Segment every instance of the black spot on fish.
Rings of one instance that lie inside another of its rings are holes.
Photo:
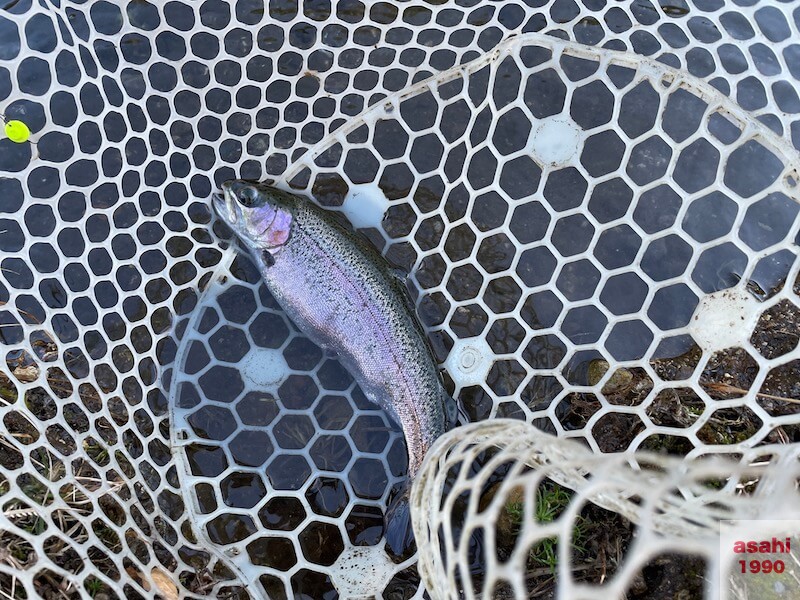
[[[271,253],[266,250],[262,250],[261,257],[263,262],[266,267],[270,267],[275,264],[275,260]]]

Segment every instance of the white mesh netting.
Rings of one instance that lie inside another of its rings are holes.
[[[763,520],[795,521],[782,535],[796,536],[796,524],[800,511],[798,448],[755,448],[743,451],[741,461],[707,460],[690,463],[652,453],[598,455],[565,440],[541,435],[523,423],[503,419],[473,424],[444,437],[431,453],[431,463],[411,495],[415,514],[427,516],[414,522],[421,550],[419,568],[427,588],[435,598],[523,598],[548,596],[556,578],[559,598],[661,598],[678,597],[745,598],[763,588],[748,589],[746,576],[730,585],[729,578],[739,567],[731,546],[722,551],[720,531],[730,531],[734,539],[767,539],[773,534]],[[789,557],[787,571],[756,583],[771,592],[760,597],[791,597],[796,566]],[[734,526],[724,521],[751,520]]]
[[[0,140],[0,340],[3,344],[0,464],[0,592],[11,598],[197,596],[240,598],[424,597],[522,597],[557,593],[563,598],[598,595],[654,598],[718,593],[716,517],[797,516],[798,378],[797,149],[800,145],[800,8],[796,2],[670,1],[385,2],[263,0],[131,3],[13,0],[0,7],[0,113],[30,126],[35,145]],[[452,391],[473,424],[441,441],[414,493],[419,554],[396,566],[382,550],[382,517],[387,498],[405,474],[403,437],[363,396],[343,369],[294,329],[209,212],[209,194],[230,177],[276,180],[347,216],[410,275],[417,308]],[[634,460],[624,450],[659,454]]]

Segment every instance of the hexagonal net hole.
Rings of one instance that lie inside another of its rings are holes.
[[[646,413],[655,426],[686,428],[691,426],[705,410],[705,403],[692,388],[683,387],[679,388],[668,388],[660,391],[646,409]]]
[[[750,338],[751,344],[761,355],[768,359],[773,359],[792,351],[796,348],[800,339],[797,329],[797,324],[800,320],[800,308],[789,300],[783,299],[762,313]]]
[[[728,348],[728,349],[716,352],[710,357],[700,377],[700,381],[703,388],[711,398],[722,400],[741,397],[747,394],[752,386],[759,369],[756,361],[744,348]]]
[[[602,416],[592,428],[592,435],[600,450],[605,453],[622,452],[629,448],[632,442],[646,427],[639,416],[633,414],[619,413],[610,413]]]
[[[800,360],[793,360],[770,370],[766,377],[757,397],[757,401],[768,414],[776,417],[788,415],[797,415],[798,411],[797,401],[800,397]]]
[[[761,429],[763,422],[748,406],[719,409],[713,413],[705,424],[697,433],[698,439],[705,444],[718,445],[732,445],[747,441],[751,438]]]

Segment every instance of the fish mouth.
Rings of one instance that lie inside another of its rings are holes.
[[[212,195],[212,207],[220,218],[230,224],[236,223],[239,215],[236,206],[236,200],[227,182],[222,184],[222,191]]]

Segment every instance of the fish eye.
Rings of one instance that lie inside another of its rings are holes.
[[[252,187],[244,187],[237,195],[237,199],[240,204],[246,208],[251,208],[255,206],[258,199],[258,192]]]

